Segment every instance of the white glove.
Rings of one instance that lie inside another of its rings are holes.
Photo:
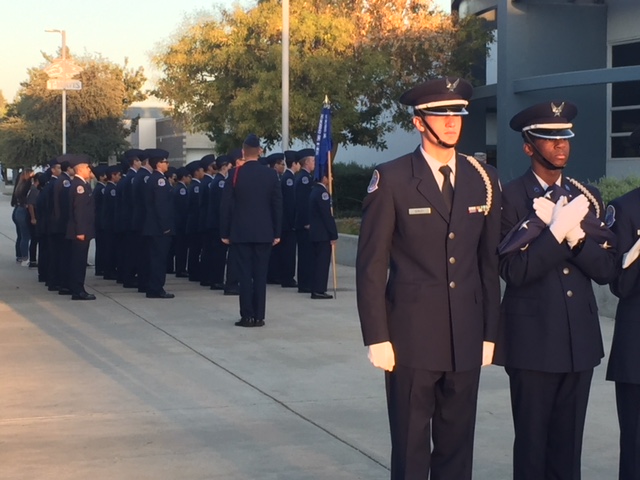
[[[533,200],[533,204],[534,210],[537,216],[547,225],[551,224],[552,216],[555,204],[550,200],[543,197],[539,197]]]
[[[640,255],[640,239],[638,239],[631,249],[623,255],[622,260],[622,268],[625,269],[629,267]]]
[[[577,227],[575,227],[567,233],[566,238],[568,245],[572,248],[578,244],[580,240],[584,238],[586,234],[583,230],[579,224]]]
[[[484,341],[483,344],[482,362],[482,366],[492,365],[494,353],[495,346],[495,342]]]
[[[395,365],[395,356],[392,345],[389,341],[371,345],[368,348],[368,357],[371,363],[376,367],[388,371],[392,371]]]
[[[552,219],[549,228],[551,232],[560,244],[565,240],[567,233],[580,224],[582,220],[588,212],[589,206],[589,201],[584,195],[580,195],[571,202],[563,206],[566,197],[561,197],[556,204],[553,210]]]

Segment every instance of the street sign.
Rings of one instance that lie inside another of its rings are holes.
[[[47,81],[47,90],[82,90],[82,83],[80,80],[66,79],[51,79]]]
[[[50,78],[71,78],[76,75],[83,71],[83,68],[77,65],[71,60],[66,58],[64,59],[58,59],[54,60],[51,64],[44,68],[45,73],[47,73]]]

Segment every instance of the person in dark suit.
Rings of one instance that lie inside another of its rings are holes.
[[[95,276],[104,276],[104,245],[105,231],[101,215],[104,199],[104,190],[106,186],[106,165],[98,165],[92,168],[93,174],[97,181],[96,185],[92,192],[94,198],[95,216],[94,214],[96,231],[95,238]]]
[[[220,235],[220,206],[222,195],[228,172],[231,167],[231,157],[227,155],[221,155],[216,160],[216,168],[217,172],[209,187],[209,200],[207,222],[213,236],[213,244],[210,275],[209,280],[211,290],[224,290],[224,275],[226,263],[226,259],[228,247],[222,241]]]
[[[60,287],[59,282],[59,265],[56,241],[56,235],[54,227],[55,218],[54,217],[54,187],[62,172],[61,166],[56,157],[49,162],[50,168],[50,178],[40,195],[45,203],[44,217],[46,217],[46,241],[48,253],[47,254],[47,271],[46,275],[47,279],[46,285],[49,291],[58,291]]]
[[[312,174],[315,168],[315,150],[310,148],[298,151],[297,156],[300,166],[300,170],[298,176],[295,181],[295,215],[294,226],[296,234],[297,250],[298,252],[297,273],[298,293],[311,293],[312,285],[313,257],[311,242],[309,238],[309,223],[308,219],[309,205],[309,197],[313,183],[313,179]]]
[[[543,221],[544,228],[520,248],[500,255],[500,272],[506,286],[501,306],[500,322],[494,363],[504,366],[509,377],[515,437],[514,445],[513,476],[514,480],[538,480],[542,479],[579,480],[584,423],[593,369],[602,360],[603,350],[597,306],[591,282],[607,284],[615,273],[615,246],[599,240],[587,231],[586,224],[590,217],[599,225],[604,218],[604,207],[598,191],[562,174],[569,160],[572,120],[577,114],[577,107],[568,101],[549,101],[524,109],[511,119],[510,127],[522,135],[524,152],[530,159],[531,167],[526,173],[503,187],[502,237],[506,237],[514,228],[527,230],[531,214]]]
[[[95,236],[95,208],[90,181],[94,177],[90,167],[91,159],[88,155],[80,154],[71,154],[68,159],[75,173],[69,189],[68,221],[66,231],[66,238],[71,244],[70,256],[67,260],[69,273],[69,285],[72,300],[95,300],[96,296],[85,291],[86,268],[90,242]]]
[[[638,321],[640,314],[640,263],[638,259],[640,252],[640,188],[637,188],[610,202],[607,208],[606,223],[617,236],[619,257],[617,263],[618,271],[610,286],[611,292],[619,298],[616,314],[614,331],[606,378],[615,382],[616,402],[620,433],[619,480],[640,480],[640,350],[638,346],[640,338],[640,325]],[[640,127],[631,134],[629,141],[636,150],[640,145]]]
[[[209,211],[209,203],[210,185],[217,171],[215,161],[215,155],[209,153],[200,160],[204,171],[204,175],[201,181],[199,199],[199,208],[198,231],[201,237],[202,245],[201,249],[200,272],[199,277],[201,286],[211,286],[211,280],[212,260],[214,240],[213,233],[211,229],[211,222],[207,220],[211,214]]]
[[[69,194],[71,187],[71,181],[74,174],[74,170],[69,161],[75,157],[72,155],[63,154],[57,158],[62,168],[60,177],[53,187],[53,217],[51,222],[54,239],[53,247],[55,252],[54,259],[56,265],[53,277],[53,282],[58,288],[58,295],[72,295],[69,283],[69,270],[66,265],[71,254],[71,240],[67,239],[66,235],[69,212]]]
[[[188,189],[191,179],[189,171],[186,167],[180,167],[176,173],[177,182],[173,189],[172,199],[175,221],[175,269],[177,278],[188,278],[187,267],[188,244],[187,227],[187,221],[189,208]]]
[[[145,245],[149,248],[149,271],[146,292],[146,298],[173,299],[175,294],[167,293],[164,289],[166,278],[166,260],[172,237],[174,233],[174,211],[172,207],[172,190],[169,182],[164,175],[168,167],[169,152],[161,149],[147,149],[145,151],[149,159],[149,165],[153,170],[144,187],[145,214],[142,232],[146,239]]]
[[[145,149],[140,155],[141,165],[132,182],[132,198],[133,202],[131,206],[133,210],[132,219],[132,224],[133,240],[131,245],[135,252],[134,261],[137,274],[137,290],[141,293],[146,293],[149,274],[149,268],[150,264],[149,253],[148,237],[144,235],[142,231],[144,226],[146,214],[146,204],[145,197],[146,185],[152,172],[152,169],[149,163],[147,150],[151,151],[155,149]]]
[[[281,177],[281,184],[283,200],[283,223],[281,236],[280,249],[281,287],[286,288],[297,288],[299,284],[295,281],[296,253],[296,236],[294,228],[295,222],[295,176],[300,169],[300,165],[297,159],[297,152],[290,150],[284,151],[286,168]]]
[[[310,227],[309,231],[314,261],[311,299],[332,299],[332,295],[326,293],[327,287],[329,268],[331,260],[332,247],[338,239],[338,233],[336,223],[332,213],[331,204],[331,197],[328,191],[329,182],[327,174],[316,169],[316,175],[321,177],[313,187],[309,199],[309,217]]]
[[[191,182],[188,189],[188,198],[189,204],[186,229],[189,244],[188,259],[188,277],[189,281],[200,282],[200,265],[202,245],[202,236],[199,230],[199,201],[201,190],[201,182],[204,176],[204,171],[200,160],[189,162],[186,166],[191,176]]]
[[[117,185],[118,222],[121,226],[122,230],[121,238],[117,245],[124,247],[121,253],[122,260],[118,265],[118,279],[121,280],[124,288],[138,288],[138,281],[136,277],[137,271],[137,257],[138,253],[136,241],[137,237],[133,223],[133,206],[135,201],[133,191],[133,184],[136,176],[141,167],[144,156],[144,151],[137,149],[130,149],[125,152],[124,156],[129,167],[125,175]]]
[[[400,96],[401,104],[413,107],[413,125],[422,137],[419,147],[413,152],[378,166],[372,177],[364,203],[356,263],[357,303],[364,341],[369,348],[369,358],[373,365],[385,370],[392,449],[391,480],[427,478],[454,480],[471,480],[474,430],[480,367],[491,363],[497,332],[500,293],[497,248],[500,232],[500,201],[498,177],[494,169],[456,151],[468,100],[472,93],[472,85],[460,78],[441,78],[422,83]]]
[[[117,233],[116,223],[117,219],[116,215],[117,211],[117,185],[121,178],[121,165],[111,165],[106,170],[106,185],[103,192],[103,202],[100,214],[104,232],[104,273],[103,278],[106,280],[116,280],[117,278]]]
[[[262,327],[265,323],[266,291],[266,280],[268,264],[271,247],[279,242],[282,218],[282,199],[280,185],[275,171],[257,162],[262,150],[257,136],[251,134],[244,140],[243,147],[244,164],[230,171],[229,178],[225,183],[221,200],[220,215],[220,233],[223,243],[227,244],[233,243],[237,252],[240,293],[240,311],[241,319],[234,325],[244,327]]]

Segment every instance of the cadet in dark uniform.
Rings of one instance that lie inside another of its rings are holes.
[[[210,185],[215,174],[217,173],[215,165],[215,155],[209,154],[202,157],[201,162],[204,173],[204,175],[201,181],[199,199],[199,209],[198,230],[201,236],[202,245],[201,250],[200,273],[199,277],[201,286],[211,286],[210,279],[212,264],[212,253],[214,241],[211,223],[207,220],[210,214],[209,209],[209,201]]]
[[[45,185],[39,197],[39,201],[43,204],[41,210],[43,212],[41,216],[44,228],[46,251],[45,257],[42,262],[45,269],[46,285],[49,291],[55,291],[59,288],[55,283],[55,277],[57,270],[57,256],[52,229],[53,217],[53,188],[57,180],[61,173],[61,167],[57,159],[52,159],[49,163],[49,179]]]
[[[60,295],[71,295],[69,283],[69,270],[66,265],[71,254],[71,241],[66,238],[67,227],[69,212],[69,193],[71,186],[71,182],[74,171],[68,159],[74,159],[75,155],[65,154],[58,158],[62,171],[60,176],[53,186],[53,217],[51,223],[51,231],[53,235],[54,260],[56,264],[52,277],[54,286],[58,287],[57,290]]]
[[[106,185],[106,165],[94,166],[92,170],[97,182],[92,192],[94,198],[95,214],[94,213],[96,231],[95,236],[95,275],[100,276],[104,276],[104,245],[105,231],[101,214],[103,206],[104,197],[103,193]]]
[[[136,279],[137,267],[137,258],[138,252],[137,247],[136,236],[133,224],[133,206],[135,202],[133,191],[133,183],[138,171],[140,170],[144,156],[144,151],[137,149],[131,149],[124,153],[125,158],[128,162],[129,168],[125,175],[117,186],[118,212],[118,221],[122,226],[123,231],[121,240],[118,244],[124,250],[121,252],[122,261],[119,265],[118,276],[120,280],[120,269],[122,272],[122,280],[124,288],[138,288],[138,280]]]
[[[175,233],[171,238],[171,242],[168,253],[167,258],[167,263],[166,274],[175,274],[175,250],[176,238]],[[169,182],[169,184],[172,189],[177,183],[177,168],[170,165],[165,173],[166,178]]]
[[[48,227],[48,216],[47,198],[45,194],[46,187],[52,175],[51,166],[51,161],[47,170],[40,175],[38,184],[39,192],[36,198],[34,208],[36,213],[37,221],[35,226],[36,234],[38,238],[38,262],[37,266],[38,274],[38,282],[44,282],[47,286],[47,279],[49,264]]]
[[[472,86],[461,78],[441,78],[421,84],[403,94],[399,102],[413,107],[413,124],[421,136],[420,146],[411,153],[379,166],[373,176],[364,203],[356,266],[357,303],[365,345],[369,345],[369,358],[373,365],[386,370],[386,386],[392,445],[391,479],[418,479],[469,480],[472,476],[472,457],[478,385],[481,365],[490,364],[497,332],[500,290],[496,249],[500,233],[500,201],[498,177],[495,170],[455,151]]]
[[[331,260],[332,247],[338,239],[337,227],[331,209],[331,197],[328,191],[329,180],[326,173],[316,169],[316,176],[322,176],[313,187],[309,199],[309,208],[310,236],[314,261],[311,299],[332,299],[332,295],[326,293],[327,287],[329,268]]]
[[[604,355],[596,302],[591,281],[607,284],[615,274],[615,248],[606,242],[601,244],[583,230],[588,215],[604,220],[604,208],[598,191],[561,174],[569,160],[572,120],[577,112],[575,105],[565,101],[549,101],[525,109],[511,119],[510,126],[523,136],[525,153],[531,160],[531,169],[503,187],[502,233],[503,237],[534,212],[547,226],[523,247],[500,256],[500,273],[506,284],[502,304],[495,363],[504,366],[509,378],[515,435],[514,450],[514,480],[538,480],[542,479],[575,480],[580,479],[580,463],[584,423],[593,369]],[[551,200],[544,198],[546,190]]]
[[[312,286],[313,256],[311,242],[309,238],[309,222],[308,218],[309,206],[309,197],[313,183],[312,173],[315,168],[315,149],[303,149],[298,152],[297,156],[300,166],[300,170],[295,182],[295,219],[294,226],[296,235],[298,255],[297,272],[298,292],[303,293],[311,293]]]
[[[230,295],[235,296],[239,295],[239,276],[237,255],[235,245],[231,244],[227,246],[226,274],[224,288],[224,295]],[[231,158],[231,167],[240,168],[244,162],[242,149],[233,149],[228,154]]]
[[[231,166],[231,157],[227,155],[221,155],[216,160],[216,165],[217,173],[209,186],[210,190],[209,195],[208,218],[207,216],[208,227],[211,231],[213,236],[213,245],[210,276],[209,280],[212,290],[224,290],[224,275],[226,263],[226,258],[228,247],[222,241],[220,235],[220,206],[222,195],[228,172]]]
[[[267,278],[267,284],[281,284],[281,261],[282,257],[281,252],[281,243],[279,243],[272,247],[269,262]],[[266,165],[270,168],[275,170],[280,181],[285,169],[285,158],[283,153],[272,153],[266,157]]]
[[[86,268],[90,242],[95,236],[95,213],[94,198],[91,194],[92,190],[89,182],[93,175],[89,164],[91,160],[89,156],[82,154],[70,155],[69,163],[74,169],[75,174],[69,190],[69,214],[66,232],[66,237],[71,243],[71,252],[68,260],[69,284],[73,300],[96,300],[95,296],[86,292],[84,285],[86,276]]]
[[[297,159],[297,153],[291,149],[284,152],[286,168],[281,177],[281,185],[283,200],[283,224],[281,236],[280,249],[281,287],[286,288],[296,288],[298,285],[294,278],[295,274],[296,258],[296,237],[294,228],[295,222],[295,174],[301,169]]]
[[[615,382],[617,411],[620,431],[620,445],[619,480],[640,480],[640,322],[640,262],[638,258],[640,251],[640,188],[637,188],[611,202],[607,209],[606,222],[617,236],[619,257],[618,262],[618,272],[610,286],[611,291],[619,298],[615,320],[615,326],[606,379]],[[636,150],[640,145],[640,128],[631,134],[630,143]]]
[[[199,230],[199,201],[201,189],[201,182],[204,175],[204,170],[199,160],[188,163],[185,167],[189,170],[191,177],[191,182],[189,186],[188,193],[189,207],[188,212],[186,229],[189,243],[188,262],[188,275],[189,281],[200,281],[200,258],[202,247],[202,236]]]
[[[268,264],[271,247],[279,242],[282,214],[282,200],[280,186],[276,172],[258,163],[261,150],[258,138],[252,134],[247,137],[243,144],[243,154],[245,164],[230,171],[229,180],[225,182],[220,209],[220,230],[222,241],[226,244],[233,243],[237,253],[239,272],[240,298],[240,319],[235,326],[250,327],[259,327],[264,326],[266,298],[266,280]]]
[[[106,178],[107,182],[103,192],[103,199],[102,210],[100,211],[101,221],[104,231],[104,274],[103,278],[106,280],[116,280],[117,276],[117,262],[118,258],[117,251],[117,229],[116,225],[117,219],[116,215],[117,211],[117,185],[121,178],[121,169],[120,165],[111,165],[106,170]]]
[[[146,185],[152,172],[148,159],[148,152],[155,149],[145,149],[139,156],[141,163],[141,167],[136,174],[132,183],[133,214],[132,219],[133,240],[132,245],[135,251],[135,261],[137,276],[137,290],[141,293],[146,293],[148,280],[150,263],[148,239],[142,232],[145,223],[146,209]]]
[[[175,263],[176,277],[181,278],[188,278],[187,267],[188,242],[187,229],[187,221],[189,208],[188,189],[191,179],[189,171],[186,167],[181,167],[176,171],[177,182],[173,189],[172,201],[175,219]]]
[[[154,170],[148,179],[144,188],[145,200],[145,218],[142,232],[147,239],[146,244],[149,249],[149,272],[146,291],[146,297],[167,299],[174,298],[174,294],[168,293],[164,290],[166,275],[166,260],[174,228],[174,211],[172,207],[172,189],[164,174],[168,167],[168,160],[169,152],[159,149],[145,149],[149,159],[149,164]]]

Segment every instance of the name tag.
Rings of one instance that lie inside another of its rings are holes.
[[[410,208],[408,211],[409,215],[422,215],[431,214],[431,208],[429,207],[426,207],[422,208]]]
[[[472,214],[473,213],[483,213],[487,211],[489,207],[486,205],[481,205],[477,206],[472,206],[468,207],[468,213]]]

